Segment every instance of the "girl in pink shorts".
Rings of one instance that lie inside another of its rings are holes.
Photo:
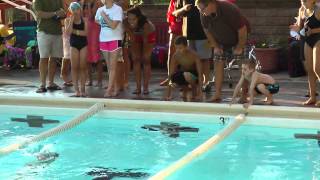
[[[122,48],[121,48],[123,36],[122,21],[123,17],[123,13],[122,8],[114,3],[113,0],[101,0],[103,6],[98,9],[96,13],[95,19],[98,24],[100,24],[101,29],[99,38],[100,42],[100,48],[107,64],[109,79],[108,83],[108,87],[104,96],[105,97],[114,97],[118,95],[119,91],[119,87],[117,87],[116,79],[117,65],[119,59],[120,59]]]

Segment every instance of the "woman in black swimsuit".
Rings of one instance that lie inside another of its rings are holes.
[[[86,96],[85,89],[86,75],[87,63],[87,21],[83,19],[83,18],[81,14],[81,6],[80,4],[76,2],[72,2],[69,7],[70,12],[71,11],[72,15],[71,15],[69,23],[66,29],[66,33],[70,34],[71,57],[72,80],[74,84],[74,88],[76,92],[75,97],[84,97]],[[80,91],[79,89],[78,80],[80,80]]]
[[[310,98],[302,104],[306,105],[310,105],[315,104],[315,106],[320,107],[320,101],[317,102],[316,97],[316,86],[317,80],[320,80],[320,24],[320,8],[316,4],[316,0],[301,0],[302,5],[304,6],[306,10],[305,13],[307,17],[306,21],[305,22],[305,36],[306,34],[304,51],[306,63],[306,69],[308,73],[308,77]]]

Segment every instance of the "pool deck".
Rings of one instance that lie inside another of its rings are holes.
[[[0,68],[0,96],[13,96],[36,97],[48,97],[53,98],[57,97],[61,98],[65,97],[69,97],[74,94],[72,87],[63,87],[62,82],[58,75],[59,73],[56,74],[56,83],[61,86],[63,90],[44,93],[37,93],[35,92],[39,85],[39,74],[36,69],[26,70],[15,70],[7,71]],[[272,74],[272,75],[281,86],[279,93],[274,96],[275,101],[274,106],[289,106],[302,107],[301,103],[307,99],[305,96],[307,93],[307,77],[290,78],[286,71]],[[158,101],[163,99],[164,87],[159,86],[159,82],[166,77],[166,71],[163,69],[153,69],[149,90],[151,94],[147,95],[143,95],[137,96],[131,93],[135,88],[134,77],[131,71],[130,78],[129,89],[121,93],[117,98],[119,99],[142,100],[149,100]],[[93,98],[103,98],[105,90],[102,88],[92,86],[87,88],[88,97]],[[222,103],[229,103],[232,95],[233,89],[229,88],[227,82],[225,82],[223,88],[223,99]],[[177,89],[172,97],[174,97],[173,101],[182,101],[182,100]],[[232,77],[234,78],[233,87],[235,86],[238,72],[234,71]],[[212,96],[213,91],[205,94],[204,102]],[[255,104],[261,105],[263,104],[259,99],[255,100]],[[310,108],[314,106],[306,106]],[[318,93],[320,89],[318,86]],[[106,82],[104,82],[105,87]]]

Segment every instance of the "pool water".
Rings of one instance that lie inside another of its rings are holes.
[[[218,116],[206,115],[202,115],[163,113],[147,113],[124,111],[104,111],[89,119],[75,128],[43,141],[31,145],[26,148],[2,157],[0,157],[0,179],[17,179],[21,178],[34,179],[91,179],[101,177],[107,177],[110,179],[146,179],[160,170],[174,162],[209,138],[224,127],[217,122]],[[44,128],[36,128],[28,127],[26,123],[14,122],[10,122],[10,116],[19,117],[24,117],[23,112],[15,115],[3,114],[2,116],[6,125],[7,135],[0,138],[0,145],[4,144],[8,145],[21,139],[22,137],[31,136],[58,125],[54,124],[44,125]],[[180,132],[178,137],[174,138],[158,131],[150,131],[141,127],[145,125],[158,125],[163,121],[178,123],[182,126],[199,128],[199,132]],[[49,163],[42,163],[38,161],[36,156],[44,150],[60,154],[55,160]],[[54,119],[63,122],[78,114],[81,110],[70,112],[71,116],[44,116],[45,119]],[[38,115],[35,111],[32,115]],[[60,114],[69,114],[67,113],[57,113]],[[212,124],[212,120],[216,122]],[[21,138],[19,135],[21,131]]]
[[[208,153],[196,160],[186,166],[169,178],[171,180],[176,179],[192,180],[194,179],[209,180],[249,179],[254,180],[281,180],[285,179],[292,180],[319,180],[320,176],[320,146],[316,140],[297,139],[293,138],[295,133],[305,133],[316,134],[317,130],[303,129],[293,129],[277,128],[253,126],[242,126],[225,140]]]

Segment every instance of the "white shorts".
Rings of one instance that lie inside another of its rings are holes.
[[[62,58],[63,56],[63,48],[62,35],[56,35],[48,34],[44,32],[40,31],[41,32],[37,32],[38,49],[39,49],[40,58],[51,58],[49,57],[58,58]]]
[[[212,48],[211,48],[208,40],[207,39],[205,40],[188,40],[188,45],[191,49],[195,50],[198,55],[200,59],[208,59],[206,60],[212,59]]]

